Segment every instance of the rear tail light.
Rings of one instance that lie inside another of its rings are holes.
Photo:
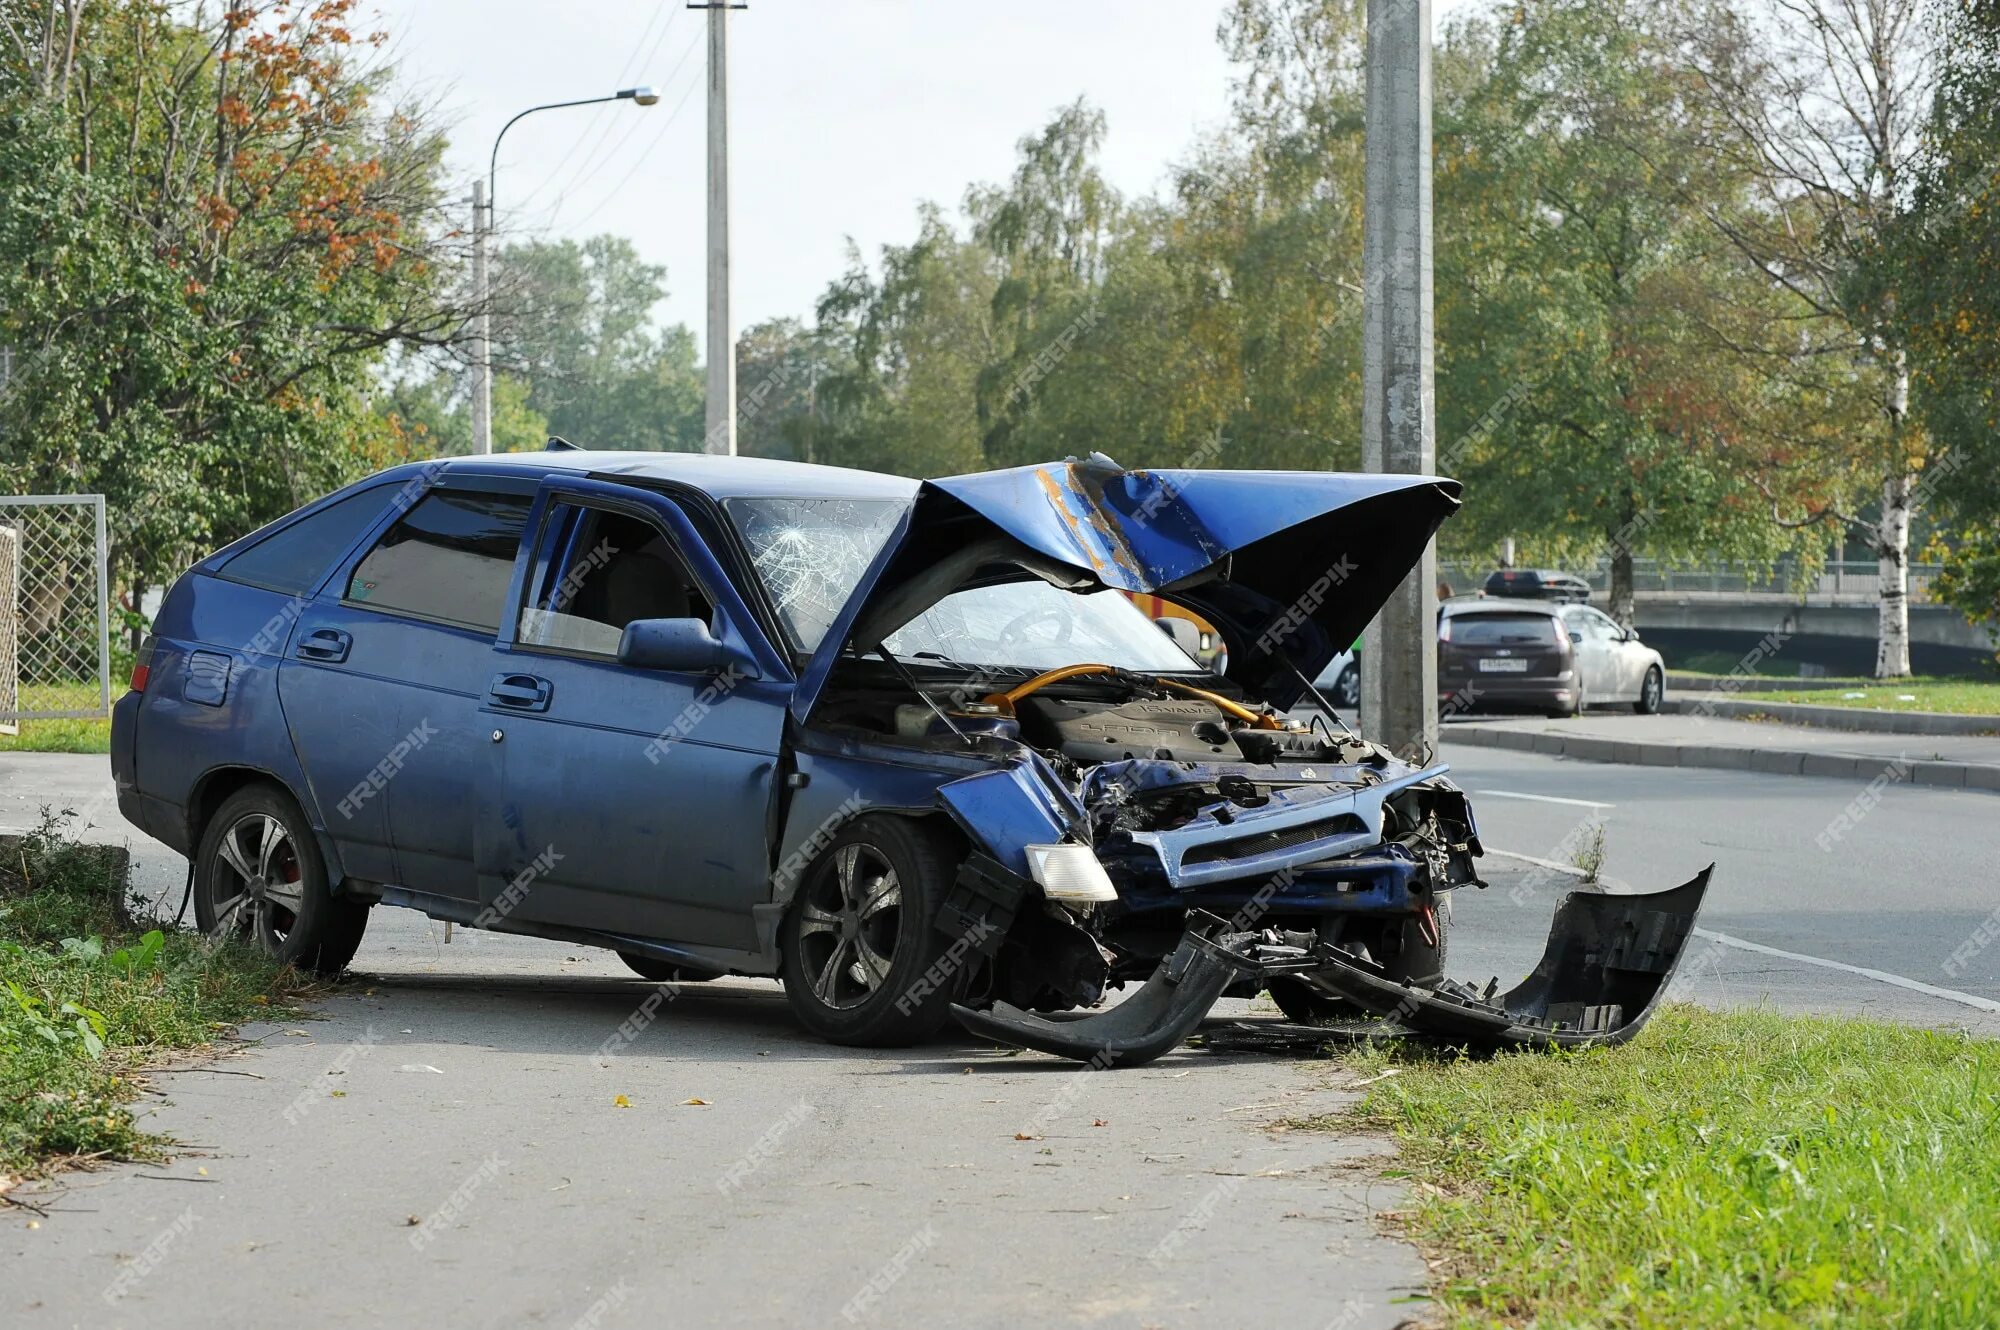
[[[142,640],[134,659],[130,680],[130,691],[143,693],[149,680],[151,659],[154,647],[154,639],[149,633]]]
[[[1554,629],[1555,645],[1559,651],[1566,651],[1572,646],[1571,638],[1564,622],[1560,617],[1555,617],[1550,620]]]

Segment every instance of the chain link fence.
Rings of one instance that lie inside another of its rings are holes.
[[[0,496],[0,727],[10,730],[24,719],[104,717],[110,705],[109,600],[105,503],[101,495]]]

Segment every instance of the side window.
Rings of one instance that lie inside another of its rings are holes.
[[[1592,635],[1592,626],[1588,616],[1582,612],[1573,610],[1564,612],[1560,616],[1565,627],[1573,638],[1580,640],[1588,640]]]
[[[384,511],[398,487],[385,484],[342,497],[306,517],[281,528],[227,560],[217,571],[224,578],[295,595],[305,593]]]
[[[1607,641],[1619,641],[1622,636],[1622,631],[1613,619],[1599,611],[1591,610],[1589,614],[1590,622],[1600,638]]]
[[[622,513],[574,505],[556,505],[546,527],[555,549],[539,585],[531,587],[516,630],[519,644],[615,657],[626,624],[638,619],[695,618],[712,622],[712,607],[663,530],[649,521]]]
[[[525,496],[439,490],[425,497],[394,524],[356,567],[345,593],[349,601],[493,631],[498,628],[530,499]]]

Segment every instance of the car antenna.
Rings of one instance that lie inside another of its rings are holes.
[[[1292,660],[1287,657],[1286,664],[1306,690],[1313,698],[1321,711],[1351,739],[1357,742],[1362,742],[1361,737],[1342,720],[1332,706]]]
[[[904,662],[895,657],[884,645],[879,644],[873,649],[902,679],[906,684],[947,726],[958,738],[969,746],[976,746],[975,741],[945,712],[922,686]]]

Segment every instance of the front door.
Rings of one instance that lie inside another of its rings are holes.
[[[659,940],[746,950],[756,945],[749,909],[769,898],[770,842],[789,675],[765,644],[760,667],[693,675],[629,668],[616,659],[624,625],[639,619],[703,619],[718,638],[740,642],[756,633],[749,612],[679,506],[668,497],[619,485],[579,480],[546,485],[533,524],[534,555],[483,697],[497,784],[487,802],[480,852],[480,896],[489,915]]]
[[[451,477],[406,508],[372,545],[343,564],[330,585],[300,616],[279,681],[285,712],[323,817],[353,876],[470,902],[475,898],[473,846],[477,784],[487,758],[479,706],[533,494],[532,483]]]

